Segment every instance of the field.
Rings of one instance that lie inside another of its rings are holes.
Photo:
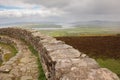
[[[80,26],[71,26],[73,27],[60,25],[46,24],[33,24],[29,25],[20,26],[21,28],[25,28],[38,30],[42,33],[52,36],[56,37],[63,36],[101,36],[106,35],[104,36],[109,35],[118,34],[120,33],[119,29],[120,31],[120,27],[118,26],[94,26],[88,25],[84,26],[78,25]]]
[[[65,29],[61,29],[51,30],[39,30],[40,32],[54,37],[65,36],[102,36],[115,35],[120,33],[120,31],[119,33],[120,28],[116,27],[76,27],[78,28],[74,27],[76,28]]]
[[[81,52],[82,52],[89,55],[90,57],[95,58],[98,63],[99,63],[101,67],[105,67],[116,73],[117,73],[117,74],[120,78],[120,37],[118,36],[81,36],[77,37],[73,36],[75,37],[55,37],[59,40],[61,40],[77,49]]]

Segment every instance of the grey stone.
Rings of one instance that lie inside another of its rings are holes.
[[[74,58],[79,57],[81,53],[77,50],[73,49],[63,49],[59,50],[56,50],[48,54],[51,56],[51,57],[53,61],[57,59],[61,59],[70,58]]]
[[[94,60],[96,59],[88,58],[87,58],[82,59],[86,62],[88,67],[93,68],[100,68],[100,67],[96,61]]]
[[[25,57],[20,60],[21,63],[26,63],[30,62],[30,61],[28,57]]]
[[[71,61],[70,59],[58,59],[56,65],[56,69],[59,68],[68,68],[72,66]]]
[[[21,80],[33,80],[32,76],[23,76],[22,75]]]

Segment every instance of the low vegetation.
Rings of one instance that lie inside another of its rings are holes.
[[[40,59],[38,53],[31,44],[27,42],[23,39],[21,39],[22,41],[26,43],[26,46],[27,44],[29,49],[33,54],[34,55],[37,57],[37,62],[39,71],[39,75],[38,80],[46,80],[46,78],[43,70],[42,65],[40,62]]]
[[[28,46],[31,52],[37,57],[37,61],[39,70],[39,75],[38,80],[46,80],[46,78],[43,70],[42,65],[40,62],[39,56],[37,51],[33,48],[33,46],[29,44]]]
[[[113,72],[115,72],[120,78],[120,59],[116,59],[108,58],[104,59],[100,58],[97,58],[96,60],[99,64],[101,67],[107,68]]]
[[[70,36],[102,36],[115,35],[119,33],[120,33],[120,32],[119,32],[115,30],[113,32],[113,29],[108,28],[110,27],[105,28],[97,27],[93,27],[89,26],[91,27],[77,27],[79,28],[75,27],[77,28],[64,29],[60,29],[56,30],[58,29],[54,30],[40,30],[40,32],[54,37]]]

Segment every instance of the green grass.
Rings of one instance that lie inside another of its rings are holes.
[[[109,58],[111,59],[105,59],[99,58],[95,60],[100,64],[98,65],[102,66],[100,67],[107,68],[118,75],[120,78],[120,60],[119,59],[117,60],[113,59]]]
[[[11,44],[4,43],[0,42],[0,46],[5,47],[3,48],[9,49],[12,53],[16,54],[18,52],[16,48]]]
[[[0,67],[2,63],[2,62],[1,60],[0,63]]]
[[[116,31],[109,30],[109,28],[105,28],[93,27],[88,28],[90,27],[80,27],[78,28],[73,28],[67,29],[53,30],[38,30],[42,33],[50,36],[56,37],[69,36],[98,36],[107,35],[111,35],[120,33],[120,32]]]
[[[95,25],[76,25],[74,26],[73,27],[73,28],[60,29],[50,30],[40,30],[38,29],[39,31],[43,33],[54,37],[63,36],[89,36],[89,35],[91,36],[96,35],[94,36],[98,35],[97,36],[101,35],[105,35],[118,34],[120,33],[119,26],[106,26],[108,25],[101,26],[97,25],[99,26]],[[31,28],[29,29],[34,28],[32,29],[36,28],[61,28],[62,26],[61,25],[47,24],[32,24],[30,25],[25,25],[21,27],[26,28]]]
[[[30,43],[27,43],[24,39],[20,39],[24,42],[25,42],[29,49],[33,54],[34,55],[37,57],[37,62],[39,71],[39,75],[38,80],[46,80],[46,78],[43,70],[42,65],[40,62],[40,59],[38,53]]]
[[[33,46],[29,44],[28,46],[30,51],[37,57],[37,61],[39,70],[39,75],[38,80],[46,80],[46,78],[44,72],[42,68],[42,65],[41,65],[38,53],[33,47]]]
[[[10,51],[11,52],[4,55],[4,60],[7,61],[14,56],[15,56],[18,51],[17,50],[12,44],[9,44],[0,42],[0,46],[1,46],[5,49]],[[1,65],[3,63],[1,62],[0,62]]]

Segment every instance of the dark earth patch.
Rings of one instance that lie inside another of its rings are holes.
[[[87,37],[83,36],[81,37],[55,37],[59,40],[61,40],[77,49],[81,52],[82,52],[89,55],[91,57],[97,57],[101,58],[100,57],[104,58],[108,57],[109,58],[120,59],[120,37],[118,36],[85,36]]]

